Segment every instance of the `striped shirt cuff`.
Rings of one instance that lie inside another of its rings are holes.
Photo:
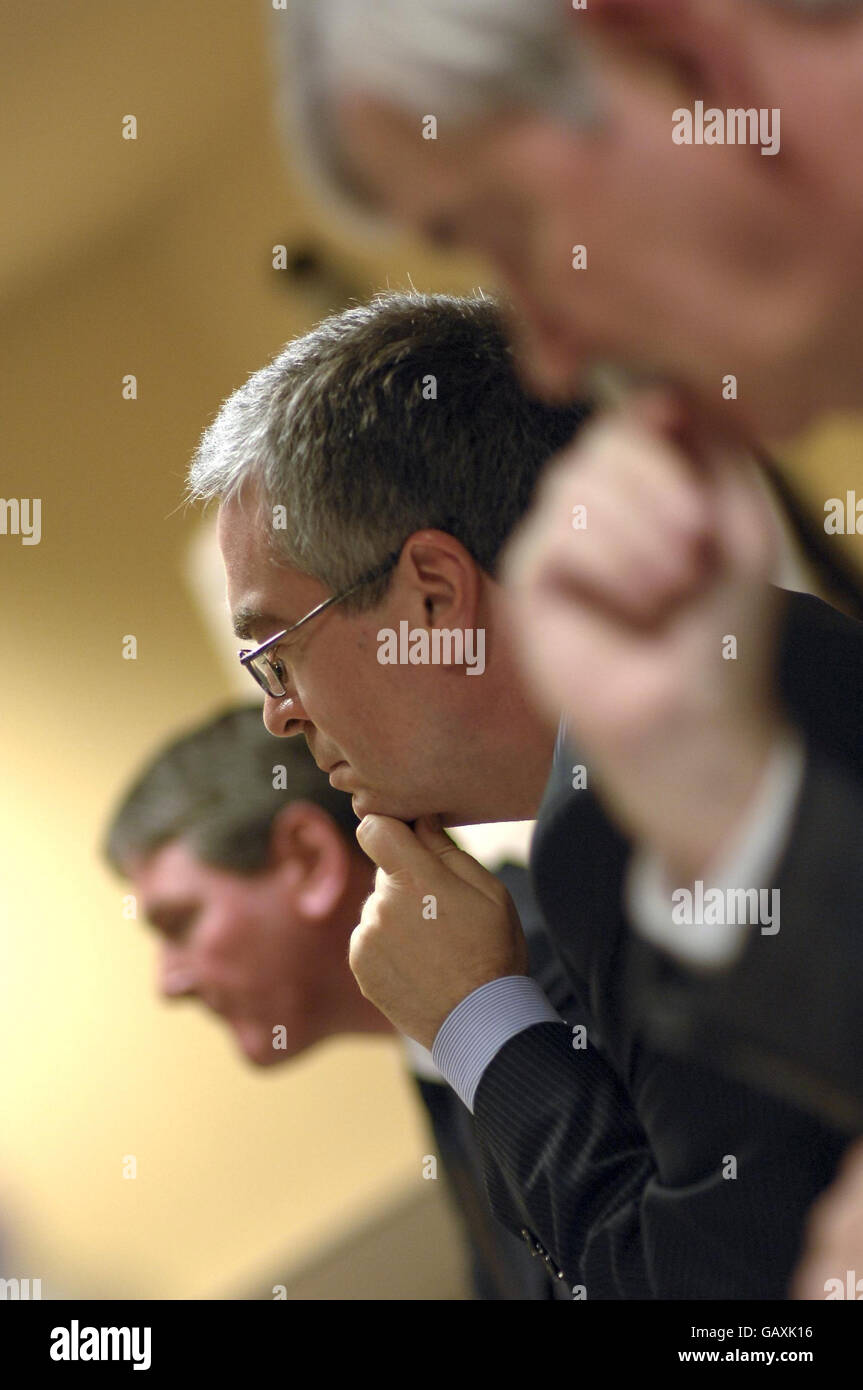
[[[439,1029],[432,1048],[432,1055],[435,1065],[472,1114],[475,1094],[483,1073],[495,1055],[512,1036],[537,1023],[563,1021],[537,982],[529,976],[505,976],[488,982],[473,991],[454,1008]]]

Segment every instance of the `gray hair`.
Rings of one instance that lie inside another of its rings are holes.
[[[288,12],[274,12],[277,58],[282,74],[281,95],[283,114],[307,176],[329,200],[356,215],[367,217],[360,193],[342,162],[332,126],[331,98],[334,91],[374,94],[420,116],[433,114],[455,126],[503,105],[553,110],[581,125],[598,117],[597,100],[580,41],[576,40],[560,0],[368,0],[287,0]]]
[[[591,73],[589,35],[578,35],[567,0],[286,0],[286,11],[273,11],[283,117],[289,127],[291,144],[311,184],[337,209],[372,228],[379,225],[341,156],[332,123],[332,93],[361,93],[377,96],[419,116],[432,114],[455,125],[505,106],[521,106],[551,113],[578,127],[598,124],[602,118],[602,89]],[[814,20],[861,9],[861,0],[767,0],[771,4]]]
[[[553,406],[529,398],[520,386],[498,307],[489,299],[391,293],[332,316],[288,346],[225,402],[203,435],[189,471],[189,500],[228,500],[250,486],[258,504],[262,538],[277,559],[288,562],[337,591],[347,588],[396,553],[416,530],[435,527],[457,537],[484,570],[493,574],[506,539],[528,508],[539,473],[549,457],[568,442],[588,412],[584,404]],[[347,604],[354,612],[375,606],[385,593],[392,574],[360,590]]]
[[[201,862],[238,874],[257,874],[268,866],[273,823],[280,811],[293,802],[313,802],[334,821],[350,850],[361,853],[353,835],[358,824],[349,795],[332,788],[326,775],[317,767],[303,739],[276,740],[263,725],[260,705],[232,707],[165,744],[141,769],[112,814],[102,845],[103,856],[118,873],[127,875],[131,861],[138,856],[146,858],[168,843],[183,842]]]

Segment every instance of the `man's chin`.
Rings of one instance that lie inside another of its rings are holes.
[[[268,1069],[290,1060],[298,1054],[285,1051],[276,1052],[272,1050],[265,1052],[255,1048],[251,1049],[241,1044],[240,1049],[241,1053],[248,1062],[257,1069]]]
[[[305,1050],[307,1044],[286,1040],[284,1046],[275,1046],[277,1039],[273,1032],[256,1024],[245,1022],[231,1023],[236,1043],[244,1057],[256,1068],[269,1068],[293,1059]]]
[[[388,797],[375,793],[360,790],[352,794],[351,798],[354,815],[360,820],[367,815],[374,814],[388,816],[394,816],[393,804]]]
[[[357,818],[361,820],[368,815],[380,815],[410,823],[414,821],[421,815],[432,813],[417,809],[409,803],[403,802],[385,793],[360,790],[352,794],[352,808]]]

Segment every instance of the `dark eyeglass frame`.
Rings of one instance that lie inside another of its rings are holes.
[[[272,698],[281,698],[288,694],[284,684],[276,674],[266,654],[271,649],[330,607],[342,601],[361,588],[381,578],[393,568],[400,558],[401,550],[395,551],[380,565],[376,567],[347,588],[321,602],[295,623],[277,633],[253,649],[241,649],[238,654],[241,665],[247,669],[254,680]]]

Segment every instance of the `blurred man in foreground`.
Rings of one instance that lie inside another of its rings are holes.
[[[642,848],[639,927],[665,954],[651,1026],[671,1046],[703,1052],[857,1128],[863,1094],[860,996],[863,790],[850,710],[847,739],[820,747],[766,718],[779,632],[764,581],[767,538],[739,517],[729,537],[722,524],[736,487],[724,440],[792,434],[828,410],[863,404],[863,178],[856,140],[863,110],[863,5],[820,0],[593,0],[582,12],[556,0],[428,0],[421,5],[297,4],[294,16],[295,98],[319,174],[359,205],[400,218],[440,243],[473,247],[487,255],[512,293],[525,371],[548,394],[574,389],[587,362],[609,360],[686,391],[694,415],[682,420],[677,400],[642,404],[582,443],[552,481],[509,572],[520,595],[522,646],[541,698],[564,711],[613,815]],[[742,888],[772,875],[785,904],[783,936],[773,948],[735,931],[706,936],[672,929],[669,889],[704,879]],[[738,625],[757,650],[740,681],[712,661]],[[718,113],[711,137],[683,144],[677,137],[699,105]],[[567,529],[572,508],[591,497],[596,506],[587,542],[577,549]],[[624,504],[603,463],[610,455],[634,460]],[[858,642],[840,627],[831,646],[859,679]],[[594,659],[607,676],[602,699],[582,700]],[[776,119],[773,148],[757,147],[765,114]],[[642,496],[658,526],[649,536],[639,509]],[[715,670],[716,705],[705,697]],[[767,1004],[779,984],[782,1008]]]
[[[239,706],[212,719],[170,743],[145,765],[114,814],[106,838],[106,856],[115,870],[130,880],[144,917],[159,935],[159,990],[165,999],[196,998],[225,1022],[244,1055],[257,1066],[268,1067],[296,1058],[320,1041],[340,1035],[393,1034],[392,1025],[360,994],[347,962],[349,939],[373,883],[374,869],[355,841],[356,820],[347,795],[332,788],[303,743],[278,744],[262,725],[260,706]],[[418,1045],[405,1038],[407,1062],[424,1103],[469,1248],[475,1296],[485,1299],[543,1299],[568,1294],[490,1214],[468,1112]],[[570,1009],[560,970],[541,925],[524,870],[510,863],[499,869],[501,880],[517,901],[529,941],[531,971],[562,1009]]]
[[[816,1203],[807,1225],[807,1239],[804,1258],[796,1276],[793,1293],[798,1299],[863,1300],[863,1142],[858,1142],[846,1154],[836,1181]]]

